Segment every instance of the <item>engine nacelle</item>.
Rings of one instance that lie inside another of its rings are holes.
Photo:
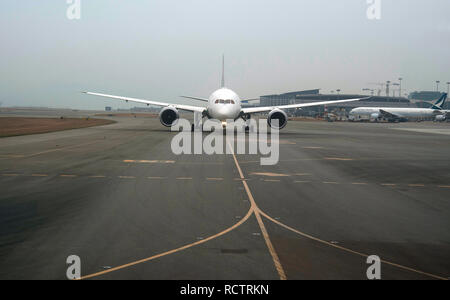
[[[380,114],[378,113],[374,113],[370,115],[370,119],[375,120],[377,120],[380,116]]]
[[[371,122],[377,122],[381,119],[378,118],[380,118],[380,114],[378,113],[372,113],[371,115],[370,113],[369,120]]]
[[[287,125],[288,117],[286,113],[282,110],[278,109],[274,109],[269,113],[267,121],[269,126],[274,129],[278,129],[278,130],[282,129]],[[277,119],[279,124],[278,127],[271,123],[274,120]]]
[[[166,127],[170,127],[175,124],[178,121],[179,117],[179,113],[177,109],[173,107],[165,107],[160,111],[159,116],[161,124],[165,126]]]
[[[443,115],[436,115],[435,120],[435,121],[440,122],[442,122],[446,120],[447,118],[446,114],[441,114]]]

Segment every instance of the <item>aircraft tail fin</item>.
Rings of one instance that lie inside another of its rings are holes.
[[[434,109],[439,109],[440,111],[443,107],[447,99],[447,93],[444,93],[437,101],[433,106]]]
[[[224,64],[225,66],[224,58],[224,54],[222,57],[222,73],[221,88],[224,88],[225,86],[225,75]]]

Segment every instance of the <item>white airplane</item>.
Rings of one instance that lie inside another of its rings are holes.
[[[431,108],[404,108],[382,107],[359,107],[351,110],[349,114],[349,118],[351,121],[368,120],[376,122],[382,119],[386,119],[390,122],[406,121],[411,118],[423,118],[434,117],[438,120],[445,119],[448,111],[442,109],[443,105],[444,105],[447,98],[447,94],[443,94]]]
[[[159,114],[160,121],[164,126],[169,127],[175,124],[179,118],[179,110],[201,113],[203,118],[213,119],[221,121],[226,126],[226,120],[236,120],[241,118],[245,121],[249,119],[253,113],[268,112],[268,123],[272,128],[281,129],[286,126],[288,119],[285,109],[299,109],[307,107],[334,104],[358,101],[366,98],[328,101],[277,106],[259,107],[243,108],[240,103],[256,99],[243,100],[233,91],[225,87],[224,66],[224,58],[222,58],[222,75],[221,88],[212,93],[208,99],[188,96],[180,96],[182,97],[200,101],[207,102],[207,106],[194,106],[181,104],[177,104],[148,100],[90,92],[84,92],[86,94],[103,97],[146,104],[147,106],[151,105],[163,107]],[[271,123],[273,119],[278,119],[278,127]]]

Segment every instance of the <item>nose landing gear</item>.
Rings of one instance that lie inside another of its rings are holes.
[[[255,132],[255,129],[253,125],[252,124],[248,124],[250,123],[249,121],[251,118],[251,114],[245,114],[241,112],[241,113],[237,119],[239,118],[243,119],[246,124],[245,127],[245,132]]]

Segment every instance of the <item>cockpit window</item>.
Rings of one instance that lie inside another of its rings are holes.
[[[224,104],[235,104],[235,101],[230,99],[226,100],[221,99],[217,99],[216,101],[215,99],[215,104],[219,104],[217,103]]]

